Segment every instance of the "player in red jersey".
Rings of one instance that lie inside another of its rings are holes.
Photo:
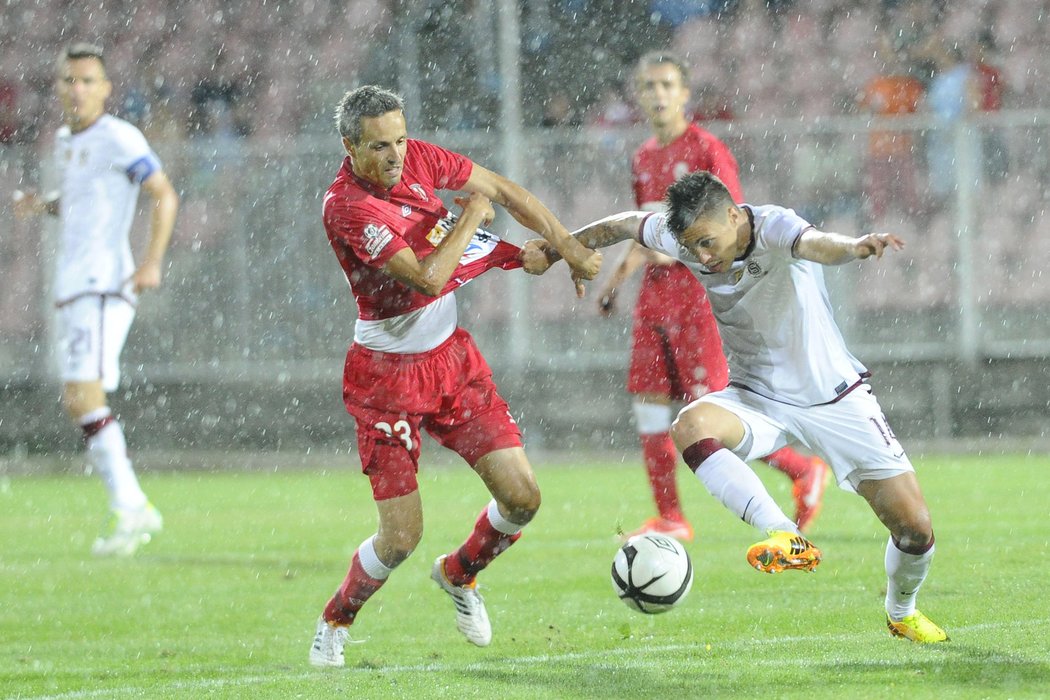
[[[487,269],[520,267],[518,248],[479,227],[492,221],[494,201],[568,257],[578,277],[594,278],[602,256],[581,246],[535,196],[509,180],[439,146],[408,138],[401,97],[375,86],[364,86],[344,95],[337,112],[338,128],[348,155],[323,200],[323,219],[328,238],[347,278],[358,307],[358,319],[344,368],[343,401],[355,420],[362,468],[371,483],[379,517],[378,531],[355,550],[347,576],[323,611],[308,659],[315,666],[342,666],[349,627],[366,601],[413,551],[422,535],[422,507],[416,479],[422,430],[463,457],[485,483],[494,498],[480,513],[468,538],[459,548],[433,563],[432,578],[454,601],[458,628],[473,645],[486,646],[492,637],[485,605],[476,588],[475,575],[519,538],[522,527],[530,521],[540,505],[540,495],[516,425],[494,384],[489,367],[468,332],[458,327],[454,289]],[[461,190],[470,195],[456,200],[463,213],[451,215],[435,192],[440,189]]]
[[[671,402],[689,402],[708,392],[722,389],[728,384],[728,370],[716,324],[702,286],[685,266],[663,255],[632,244],[618,263],[598,300],[601,313],[608,316],[614,309],[617,289],[639,266],[646,265],[634,313],[633,338],[627,389],[632,396],[635,420],[642,444],[643,457],[659,514],[649,519],[634,533],[654,531],[689,541],[694,530],[683,515],[678,496],[675,473],[678,457],[670,432],[672,419]],[[695,170],[709,170],[723,180],[736,202],[742,201],[737,162],[727,146],[712,134],[687,119],[686,106],[690,98],[684,62],[669,52],[653,51],[640,58],[636,74],[638,97],[654,134],[637,149],[632,160],[633,191],[640,210],[661,211],[666,190],[679,177]],[[827,466],[820,458],[804,456],[785,447],[764,460],[793,479],[796,521],[803,531],[818,514],[826,481]],[[704,302],[695,306],[667,304],[666,299],[697,298]]]

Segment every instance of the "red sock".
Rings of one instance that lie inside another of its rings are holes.
[[[374,579],[365,572],[355,551],[347,576],[325,608],[323,617],[327,622],[339,625],[352,625],[357,613],[369,598],[385,583],[386,579]]]
[[[812,468],[812,459],[799,453],[790,447],[785,447],[763,458],[766,463],[785,474],[794,480],[802,476]]]
[[[486,506],[477,518],[473,531],[462,545],[445,559],[445,572],[450,583],[457,586],[468,585],[473,582],[477,574],[487,566],[499,555],[520,538],[521,532],[509,535],[495,529],[489,521]]]
[[[640,435],[644,462],[657,508],[661,517],[674,520],[682,520],[682,514],[676,484],[677,451],[669,433],[660,433]]]

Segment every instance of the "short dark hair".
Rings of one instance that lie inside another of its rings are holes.
[[[687,84],[689,76],[689,68],[685,61],[678,55],[668,50],[654,50],[646,53],[639,58],[636,67],[636,74],[645,69],[664,64],[669,64],[675,66],[680,73],[683,84]]]
[[[104,51],[101,46],[88,42],[74,42],[65,47],[61,56],[61,60],[74,60],[88,58],[96,58],[105,69]]]
[[[665,198],[668,212],[667,223],[673,235],[677,238],[696,221],[709,216],[727,206],[735,206],[735,202],[724,183],[716,176],[708,171],[695,171],[683,176],[668,188]]]
[[[403,99],[395,93],[375,85],[366,85],[345,93],[340,101],[335,114],[336,125],[340,135],[355,144],[359,143],[362,133],[361,118],[377,117],[392,111],[404,109]]]

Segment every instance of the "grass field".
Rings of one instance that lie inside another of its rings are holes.
[[[951,643],[927,648],[888,636],[882,614],[884,532],[859,498],[831,489],[812,535],[826,556],[817,573],[767,576],[748,569],[743,554],[757,534],[723,510],[685,471],[680,475],[686,506],[700,535],[688,548],[697,571],[692,593],[676,611],[651,617],[632,612],[615,598],[608,578],[617,529],[633,527],[651,508],[640,465],[593,461],[537,465],[545,504],[523,539],[481,576],[494,630],[493,644],[485,649],[472,648],[455,631],[452,604],[427,577],[434,557],[458,545],[487,499],[478,479],[465,467],[425,469],[420,478],[427,518],[426,535],[417,551],[369,603],[352,632],[365,643],[347,647],[347,669],[323,671],[309,668],[306,658],[317,614],[344,574],[352,551],[375,527],[367,483],[349,459],[326,470],[282,470],[272,455],[257,457],[269,471],[150,473],[142,481],[166,519],[166,531],[131,561],[96,560],[87,555],[105,498],[96,477],[13,477],[0,481],[0,698],[509,698],[995,698],[1050,697],[1050,533],[1045,483],[1050,457],[927,457],[916,459],[938,533],[936,562],[920,598],[920,608],[950,632]],[[787,480],[760,464],[757,470],[781,502],[788,505]]]

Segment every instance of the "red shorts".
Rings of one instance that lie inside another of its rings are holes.
[[[370,477],[375,501],[409,494],[416,490],[421,428],[425,430],[442,445],[458,453],[472,466],[483,456],[495,450],[522,446],[520,431],[492,379],[492,372],[468,332],[458,327],[451,337],[432,351],[416,354],[377,353],[354,343],[348,351],[344,371],[344,404],[355,419],[362,470]]]
[[[677,401],[689,401],[705,393],[722,389],[728,384],[728,369],[716,323],[703,288],[690,271],[682,265],[664,266],[650,266],[646,270],[635,309],[627,390],[631,394],[649,393],[662,395]]]

